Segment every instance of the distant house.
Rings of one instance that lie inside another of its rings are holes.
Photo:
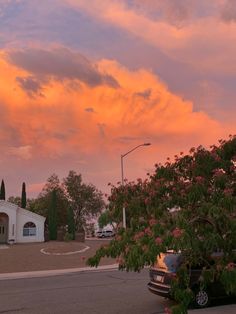
[[[46,218],[42,216],[22,208],[14,204],[8,202],[4,200],[0,200],[0,243],[15,243],[44,242],[44,224]]]

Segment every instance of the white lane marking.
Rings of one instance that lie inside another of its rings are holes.
[[[85,246],[85,248],[81,249],[82,250],[68,252],[64,253],[51,253],[46,251],[46,248],[43,248],[39,251],[43,254],[48,255],[71,255],[85,252],[86,251],[91,248],[89,246]]]

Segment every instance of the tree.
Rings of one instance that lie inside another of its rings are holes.
[[[235,257],[234,251],[236,240],[236,136],[230,136],[228,141],[220,140],[218,146],[214,145],[208,150],[201,146],[197,148],[191,148],[189,154],[176,156],[173,162],[168,158],[164,165],[160,164],[155,165],[155,173],[144,180],[139,179],[135,182],[128,183],[123,186],[112,186],[109,207],[111,217],[122,222],[122,207],[125,206],[127,215],[127,229],[120,228],[117,237],[106,247],[101,247],[92,258],[87,261],[90,266],[97,266],[103,256],[119,257],[119,268],[122,269],[138,271],[147,265],[154,265],[157,255],[170,249],[184,252],[186,257],[181,270],[177,275],[176,282],[173,288],[173,296],[180,304],[173,309],[173,313],[187,313],[187,307],[192,297],[190,290],[188,269],[201,263],[206,266],[202,274],[203,285],[208,283],[213,278],[219,278],[225,286],[227,293],[236,293],[236,268],[234,263]],[[217,249],[224,253],[214,264],[209,262],[209,256]]]
[[[82,182],[82,178],[81,174],[78,174],[74,171],[70,171],[68,175],[63,182],[64,190],[68,200],[69,205],[73,210],[75,222],[75,227],[77,231],[84,229],[85,224],[86,220],[91,218],[95,216],[102,211],[105,205],[102,197],[102,193],[96,189],[94,185],[90,184],[86,184]]]
[[[7,201],[16,205],[20,207],[21,205],[21,198],[19,196],[15,197],[14,196],[10,196]]]
[[[39,214],[44,216],[47,217],[46,222],[47,225],[48,221],[49,209],[51,202],[51,195],[53,191],[56,191],[57,197],[57,202],[56,207],[57,205],[58,221],[58,226],[65,226],[67,223],[67,213],[68,203],[59,179],[57,175],[53,174],[47,179],[46,183],[43,188],[42,191],[36,199],[28,200],[28,209]]]
[[[112,225],[113,229],[116,229],[116,225],[112,219],[112,218],[111,214],[109,210],[104,211],[99,217],[98,220],[99,228],[101,228],[101,229],[109,224]]]
[[[48,217],[48,218],[49,236],[50,240],[56,240],[57,238],[57,224],[58,226],[57,218],[58,220],[57,213],[57,191],[55,190],[53,190],[51,194],[51,203],[49,208]]]
[[[22,187],[21,203],[21,208],[26,208],[27,199],[26,198],[26,187],[25,182],[23,182]]]
[[[2,178],[0,193],[0,198],[1,200],[5,200],[5,186],[4,181]]]
[[[74,215],[73,210],[69,205],[68,210],[68,211],[67,215],[68,213],[67,219],[68,229],[68,233],[71,234],[73,241],[75,238],[75,226]]]

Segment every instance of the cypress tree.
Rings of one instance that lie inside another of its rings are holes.
[[[2,178],[0,193],[0,198],[1,200],[5,200],[5,186],[4,181]]]
[[[57,216],[57,197],[56,190],[53,190],[51,194],[51,202],[49,207],[48,218],[49,236],[50,240],[56,240],[57,238],[57,223],[58,225]]]
[[[67,219],[68,229],[68,233],[72,235],[72,238],[74,241],[75,237],[75,226],[74,215],[73,210],[71,206],[69,206],[67,213]]]
[[[27,203],[26,198],[26,187],[25,182],[23,182],[22,187],[21,203],[21,208],[26,208],[26,201]]]

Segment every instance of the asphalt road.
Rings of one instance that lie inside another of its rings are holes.
[[[139,273],[129,273],[121,271],[86,272],[59,276],[38,278],[7,280],[0,281],[0,313],[15,314],[58,314],[62,313],[69,314],[73,313],[86,314],[154,314],[163,313],[165,307],[171,304],[170,301],[154,295],[147,290],[148,274],[147,269]]]

